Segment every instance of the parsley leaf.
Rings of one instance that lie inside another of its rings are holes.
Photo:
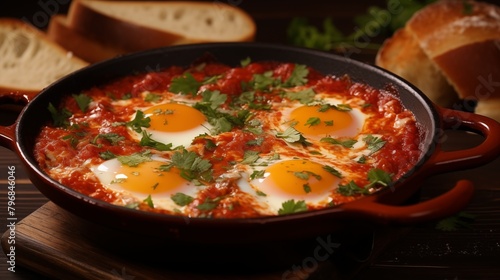
[[[280,80],[273,77],[273,71],[268,71],[261,74],[254,74],[252,79],[250,83],[255,90],[261,90],[263,91],[268,89],[273,86],[277,85],[280,81]]]
[[[169,90],[174,93],[185,94],[183,95],[190,94],[195,95],[202,84],[202,83],[197,81],[193,76],[191,73],[185,73],[184,75],[179,77],[173,78],[170,85]]]
[[[85,112],[88,108],[89,105],[92,100],[90,97],[85,94],[82,93],[78,95],[74,94],[72,96],[75,100],[76,101],[78,106],[82,112]]]
[[[116,155],[108,150],[100,153],[99,154],[100,158],[104,160],[108,160],[111,159],[116,158]]]
[[[294,171],[294,176],[302,180],[309,180],[310,176],[314,177],[317,181],[321,180],[321,176],[313,172],[309,171],[296,171],[295,173]]]
[[[135,131],[139,133],[143,132],[142,131],[142,127],[149,127],[151,119],[149,117],[145,117],[144,113],[140,110],[137,110],[134,119],[126,123],[126,125],[130,127]]]
[[[154,208],[154,203],[153,203],[151,195],[147,195],[149,196],[145,199],[143,201],[147,203],[150,208]]]
[[[249,57],[246,58],[240,61],[240,65],[243,67],[248,66],[251,62],[251,58]]]
[[[324,170],[333,175],[339,178],[342,178],[343,177],[341,173],[333,167],[326,165],[324,165],[323,168]]]
[[[222,199],[221,197],[217,197],[213,199],[208,197],[207,197],[204,202],[196,206],[196,208],[202,211],[209,211],[214,209],[218,206],[218,202]]]
[[[351,180],[347,185],[343,185],[339,184],[337,191],[339,193],[344,196],[352,196],[358,194],[362,194],[366,195],[369,194],[369,190],[367,188],[363,188],[359,186],[353,181]]]
[[[205,90],[202,94],[203,99],[202,100],[202,104],[207,104],[212,109],[216,109],[221,105],[225,103],[227,99],[227,95],[226,94],[222,94],[217,90],[213,91]]]
[[[260,178],[263,178],[265,174],[265,170],[254,170],[250,176],[251,181],[252,180]]]
[[[357,143],[357,140],[354,139],[340,140],[329,137],[325,137],[320,139],[320,142],[330,143],[331,144],[340,145],[346,148],[352,148],[355,143]]]
[[[146,131],[142,131],[142,137],[139,143],[142,146],[146,146],[154,148],[160,151],[171,151],[172,149],[172,143],[166,144],[159,142],[151,138],[151,134],[150,134]]]
[[[183,149],[182,152],[177,151],[172,154],[171,161],[171,165],[176,167],[181,170],[181,176],[187,180],[191,181],[195,179],[201,179],[207,181],[212,181],[212,169],[211,171],[212,164],[207,160],[202,158],[194,152]]]
[[[99,134],[93,139],[92,143],[95,144],[96,144],[97,139],[102,138],[102,139],[106,139],[108,141],[113,145],[115,145],[121,141],[125,140],[125,137],[122,136],[116,133],[107,133],[103,134]]]
[[[316,94],[312,88],[308,88],[306,89],[301,91],[295,92],[286,92],[285,96],[291,100],[297,100],[302,104],[308,104],[314,101],[314,98]]]
[[[53,122],[54,126],[59,127],[65,127],[69,126],[69,121],[68,119],[73,115],[70,111],[65,108],[62,108],[59,112],[52,103],[49,103],[48,108],[49,111],[53,120]]]
[[[183,193],[177,192],[179,193],[172,194],[171,197],[172,201],[178,205],[179,206],[185,206],[189,204],[193,201],[194,201],[194,198],[190,196]]]
[[[306,140],[301,133],[294,128],[293,127],[289,127],[283,132],[277,132],[275,136],[284,140],[289,143],[300,143],[304,145],[304,146],[308,146],[312,144]]]
[[[246,150],[244,153],[244,157],[242,161],[241,160],[241,164],[245,164],[250,165],[254,163],[260,158],[259,153],[258,151]]]
[[[283,86],[286,87],[291,87],[303,85],[307,83],[307,76],[309,73],[309,71],[306,65],[298,64],[296,64],[289,78],[284,82]]]
[[[144,162],[152,161],[151,160],[151,152],[149,151],[145,151],[143,152],[135,153],[130,155],[122,156],[117,156],[117,158],[122,164],[127,165],[131,167],[135,167]]]
[[[367,187],[370,187],[376,184],[379,184],[385,187],[389,186],[392,182],[391,175],[383,170],[377,168],[374,168],[370,169],[367,175],[370,183]]]
[[[321,121],[319,117],[309,117],[311,118],[307,119],[306,123],[303,125],[307,126],[312,127],[310,126],[315,126],[321,124]]]
[[[280,215],[289,214],[300,212],[307,211],[307,206],[304,200],[297,201],[296,203],[294,199],[292,199],[286,201],[282,203],[282,207],[278,210],[278,214]]]
[[[375,137],[371,135],[368,135],[362,139],[366,143],[368,148],[371,152],[371,154],[375,153],[376,152],[382,148],[386,143],[387,142],[378,137]]]

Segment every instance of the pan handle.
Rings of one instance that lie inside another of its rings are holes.
[[[4,91],[0,90],[0,105],[9,104],[19,104],[23,106],[27,105],[39,92],[31,92],[9,91]],[[7,126],[0,125],[0,146],[7,148],[14,151],[15,137],[15,128],[17,124],[17,120],[14,124]],[[12,111],[17,111],[19,107],[15,107]],[[14,108],[13,106],[8,108]]]
[[[451,190],[434,198],[411,205],[405,205],[399,206],[382,204],[376,200],[376,196],[372,196],[370,201],[363,199],[345,204],[341,207],[349,213],[359,214],[363,217],[368,218],[378,223],[386,223],[393,222],[399,224],[411,224],[444,218],[454,214],[467,206],[471,199],[474,192],[474,187],[471,181],[465,180],[459,180]]]
[[[478,145],[474,147],[466,149],[454,151],[444,151],[440,150],[434,153],[425,164],[427,170],[430,174],[434,174],[451,171],[476,167],[487,163],[497,158],[500,154],[500,123],[487,117],[476,114],[443,108],[439,108],[442,118],[443,130],[464,130],[480,134],[484,137],[484,141]]]

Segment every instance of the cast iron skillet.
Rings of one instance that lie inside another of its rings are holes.
[[[13,125],[0,127],[0,144],[16,152],[23,163],[33,184],[48,198],[62,208],[88,221],[137,236],[161,238],[168,240],[189,241],[204,243],[235,243],[292,238],[310,237],[335,231],[345,223],[364,220],[380,223],[413,223],[443,217],[459,210],[467,204],[473,192],[473,185],[467,181],[460,181],[448,192],[430,200],[412,205],[398,206],[418,190],[419,180],[433,174],[472,167],[489,162],[500,155],[500,123],[478,115],[445,109],[435,106],[419,90],[400,78],[381,69],[343,57],[323,52],[286,46],[252,43],[214,43],[168,47],[124,56],[95,64],[71,74],[54,83],[36,95],[23,95],[7,94],[8,99],[22,100],[26,105]],[[355,81],[366,83],[378,89],[392,84],[398,91],[405,106],[413,112],[425,131],[421,145],[424,155],[415,167],[393,186],[356,201],[332,208],[283,216],[245,219],[224,219],[190,218],[147,213],[108,204],[76,192],[48,177],[39,167],[33,156],[35,139],[42,125],[50,121],[51,117],[47,109],[49,102],[56,104],[63,97],[132,73],[156,70],[173,65],[187,66],[206,53],[210,53],[223,63],[237,66],[242,59],[249,57],[254,61],[269,60],[306,64],[325,74],[342,75],[347,74]],[[476,147],[459,151],[445,152],[440,149],[440,137],[445,129],[460,129],[477,132],[485,137],[484,141]]]

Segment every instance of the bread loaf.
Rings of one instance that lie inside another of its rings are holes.
[[[255,24],[250,16],[240,9],[220,2],[213,2],[165,1],[161,2],[135,1],[109,1],[75,0],[70,7],[68,14],[68,25],[74,30],[87,37],[117,49],[123,49],[131,51],[135,51],[166,46],[190,43],[234,41],[252,41],[255,35]]]
[[[49,40],[45,34],[34,27],[18,19],[10,18],[0,18],[0,93],[20,92],[21,93],[36,93],[53,82],[69,73],[74,71],[87,65],[88,63],[76,57],[70,52]]]
[[[412,82],[438,104],[444,106],[449,106],[455,96],[444,90],[441,94],[437,90],[431,91],[425,88],[431,87],[436,90],[443,79],[426,79],[416,80],[414,76],[424,75],[418,67],[414,67],[407,62],[415,59],[404,55],[399,57],[397,62],[394,58],[398,46],[408,45],[407,40],[413,40],[417,43],[411,48],[419,48],[424,55],[452,87],[458,98],[468,101],[462,104],[477,102],[476,113],[485,115],[500,120],[496,112],[500,111],[500,7],[491,4],[474,1],[450,0],[443,0],[427,6],[413,15],[404,28],[405,32],[409,35],[405,38],[395,36],[384,43],[377,56],[376,64],[398,74]],[[410,50],[404,50],[408,55]]]
[[[106,44],[91,38],[73,29],[68,24],[67,16],[60,14],[51,17],[47,30],[48,37],[53,41],[66,49],[70,50],[77,56],[88,62],[93,63],[118,56],[119,55],[132,51],[125,49],[116,47],[110,44]]]

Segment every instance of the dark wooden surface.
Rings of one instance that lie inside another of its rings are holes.
[[[336,241],[341,249],[337,250],[326,260],[306,271],[311,279],[500,279],[500,183],[498,172],[500,168],[500,158],[489,164],[465,171],[457,171],[428,178],[423,184],[419,199],[424,200],[438,195],[453,186],[456,181],[464,178],[472,180],[477,188],[471,204],[463,211],[474,215],[475,219],[469,227],[447,232],[435,229],[436,221],[412,226],[381,226],[365,234],[352,234],[351,238],[340,237]],[[69,221],[56,229],[72,235],[72,240],[50,238],[51,231],[45,227],[60,220],[41,215],[54,209],[29,181],[17,157],[13,152],[0,147],[0,233],[6,231],[7,217],[7,166],[16,166],[16,217],[19,222],[29,216],[21,225],[20,248],[36,248],[36,244],[56,242],[60,260],[78,258],[82,252],[73,247],[67,247],[72,242],[79,241],[79,233],[71,231],[71,225],[76,221]],[[366,10],[368,1],[353,1],[349,3],[334,1],[243,1],[219,1],[238,4],[254,17],[258,26],[257,41],[279,43],[286,43],[285,29],[293,16],[302,16],[318,21],[327,16],[332,16],[343,29],[349,31],[352,17]],[[197,272],[193,274],[193,270],[163,270],[143,264],[131,263],[120,256],[98,254],[103,262],[113,261],[116,267],[105,265],[80,270],[80,278],[92,278],[91,272],[99,268],[107,274],[103,276],[116,275],[116,279],[143,279],[143,270],[151,270],[166,279],[187,279],[191,276],[200,279],[282,279],[286,271],[312,262],[313,251],[301,250],[297,261],[291,263],[289,267],[277,267],[262,274],[257,273],[258,267],[228,275],[224,266],[209,273]],[[48,270],[43,255],[35,255],[36,251],[23,250],[18,252],[18,260],[31,260],[23,264],[16,263],[16,273],[9,272],[6,256],[0,253],[0,279],[42,279],[41,273],[59,276],[63,279],[70,279],[69,274],[64,277],[64,273],[77,270]],[[0,5],[0,15],[31,19],[45,11],[40,5],[43,1],[3,1]],[[481,137],[457,131],[450,131],[444,146],[450,149],[459,149],[475,145],[481,141]],[[17,114],[0,105],[0,123],[4,125],[13,122]],[[57,4],[68,1],[45,1],[55,3],[59,12],[65,12],[68,4]],[[82,265],[94,263],[95,259],[81,258]],[[39,229],[43,230],[29,242],[30,233]],[[283,279],[301,279],[304,273]],[[38,248],[37,252],[45,252],[49,248]],[[313,250],[318,244],[313,241],[310,245]],[[386,1],[373,1],[369,4],[383,3]],[[44,230],[50,235],[43,235]]]

